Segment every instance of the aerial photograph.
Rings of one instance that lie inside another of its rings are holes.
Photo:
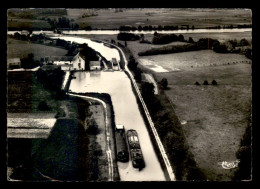
[[[252,10],[248,8],[9,8],[5,11],[7,15],[6,54],[6,73],[7,77],[6,96],[6,182],[167,182],[182,181],[186,182],[233,181],[252,181],[252,22]]]

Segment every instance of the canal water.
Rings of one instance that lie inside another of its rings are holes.
[[[120,60],[120,56],[118,51],[116,49],[112,48],[110,48],[106,46],[102,43],[100,43],[92,41],[89,39],[77,37],[67,36],[61,36],[59,37],[51,37],[55,39],[57,39],[57,38],[72,42],[75,42],[81,44],[85,43],[89,45],[88,46],[92,48],[101,54],[108,60],[112,60],[112,58],[117,58],[115,59]]]
[[[122,181],[164,181],[165,179],[163,172],[155,152],[152,145],[149,134],[142,116],[137,103],[136,98],[132,90],[131,83],[127,75],[123,72],[118,71],[112,72],[95,71],[91,72],[75,72],[76,79],[72,79],[69,89],[73,92],[78,92],[76,93],[85,92],[89,92],[106,93],[110,94],[115,114],[115,124],[123,124],[126,130],[132,129],[136,130],[139,136],[141,147],[146,165],[144,169],[140,171],[132,166],[131,160],[127,163],[118,163],[119,174]]]
[[[124,124],[126,131],[133,128],[138,132],[141,147],[146,165],[144,169],[141,170],[133,168],[131,160],[129,162],[125,163],[118,162],[118,167],[121,181],[165,181],[166,179],[156,154],[143,118],[137,104],[137,100],[133,92],[130,80],[124,72],[120,71],[109,72],[97,71],[91,72],[75,72],[76,79],[71,80],[70,89],[72,92],[81,93],[91,92],[102,93],[108,93],[111,97],[115,115],[115,124]],[[66,36],[59,38],[73,42],[72,41],[79,43],[88,43],[89,46],[102,54],[106,58],[109,60],[114,57],[120,60],[118,51],[105,46],[101,43],[97,43],[87,39]]]

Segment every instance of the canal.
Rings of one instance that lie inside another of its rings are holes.
[[[146,167],[140,171],[137,169],[133,168],[131,161],[124,163],[118,162],[118,167],[121,181],[165,181],[166,179],[157,156],[154,149],[146,126],[144,120],[138,107],[137,100],[132,88],[130,80],[124,72],[118,71],[110,72],[95,71],[91,72],[79,72],[73,73],[77,78],[72,80],[69,88],[72,92],[81,93],[95,92],[96,93],[108,93],[111,97],[115,115],[115,124],[123,124],[126,130],[134,129],[138,132],[141,147],[143,154]],[[120,60],[119,54],[117,50],[106,47],[101,43],[97,43],[90,40],[76,37],[59,37],[62,39],[79,43],[88,43],[89,46],[102,54],[105,58],[109,60],[114,57]]]

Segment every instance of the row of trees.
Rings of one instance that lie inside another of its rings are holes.
[[[133,41],[141,39],[140,38],[140,36],[135,34],[131,33],[120,32],[117,36],[117,39],[123,41]]]
[[[215,39],[207,38],[203,38],[199,39],[196,43],[190,36],[188,40],[189,44],[179,45],[165,46],[160,48],[150,49],[146,51],[140,52],[137,54],[140,56],[154,55],[163,54],[173,53],[184,52],[201,50],[210,49],[218,53],[240,53],[244,54],[247,58],[252,59],[252,50],[249,46],[250,44],[246,39],[242,39],[238,42],[237,40],[230,40],[226,42],[222,43]],[[155,32],[153,40],[154,45],[155,44],[166,44],[175,41],[186,41],[182,35],[176,36],[178,35],[172,34],[156,34]]]
[[[69,19],[65,17],[59,17],[58,20],[56,18],[52,19],[51,18],[47,18],[47,21],[50,25],[52,30],[59,28],[64,28],[75,29],[79,29],[79,25],[76,23],[71,23],[73,22]]]
[[[143,26],[139,25],[138,27],[132,26],[120,26],[119,29],[121,31],[137,31],[135,30],[142,31],[147,31],[160,30],[158,31],[165,30],[177,30],[180,28],[177,26],[160,26],[162,25],[156,26],[147,25]],[[194,25],[192,28],[194,29]],[[183,27],[180,29],[184,29]]]
[[[132,26],[126,25],[124,26],[120,26],[119,29],[121,31],[137,31],[135,30],[142,31],[151,31],[156,30],[160,31],[165,30],[173,30],[184,29],[188,30],[190,29],[194,30],[195,28],[195,26],[193,24],[192,26],[186,25],[179,26],[169,25],[162,26],[160,25],[156,26],[148,25],[142,26],[140,25],[136,27],[137,26]],[[252,28],[252,24],[246,24],[242,25],[238,25],[236,26],[230,25],[226,25],[220,26],[220,25],[206,28],[209,29],[221,29],[221,28],[225,29],[242,28]]]
[[[180,41],[184,42],[185,40],[184,41],[184,37],[181,33],[178,37],[176,34],[160,34],[156,32],[155,31],[152,41],[153,44],[165,44],[170,43],[176,41]]]
[[[138,82],[141,82],[142,78],[141,73],[142,75],[142,72],[140,68],[138,66],[138,62],[136,62],[134,57],[131,55],[129,58],[128,65],[127,65],[130,70],[133,71],[135,80]]]

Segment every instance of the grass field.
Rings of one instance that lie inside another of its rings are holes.
[[[226,25],[251,24],[252,20],[252,15],[250,9],[183,9],[161,8],[148,8],[142,9],[137,8],[133,9],[122,9],[122,12],[115,11],[115,9],[67,9],[67,15],[62,14],[61,17],[65,16],[70,19],[74,19],[73,23],[78,23],[82,27],[87,26],[91,26],[94,30],[95,28],[102,29],[114,29],[118,28],[123,25],[129,25],[137,27],[140,25],[142,26],[147,25],[172,25],[181,27],[182,25],[186,25],[195,26],[195,28],[204,28],[214,26],[222,25]],[[29,26],[31,21],[28,19],[20,19],[16,20],[15,17],[9,17],[8,20],[8,26],[22,26],[24,22],[25,26]],[[30,25],[44,28],[45,27],[49,27],[49,24],[45,21],[40,20],[36,20]],[[81,16],[85,13],[89,15],[93,13],[98,16],[91,16],[83,18]],[[46,14],[45,17],[55,17],[47,14]],[[39,17],[43,17],[40,14]]]
[[[22,58],[27,57],[28,54],[33,53],[34,55],[34,60],[40,60],[40,58],[42,58],[46,56],[64,56],[67,54],[67,50],[59,48],[53,47],[48,46],[39,44],[35,44],[25,41],[17,40],[9,38],[7,38],[7,58],[18,58],[16,57]]]
[[[8,73],[8,77],[7,94],[8,101],[7,108],[8,112],[12,113],[25,112],[29,113],[30,112],[34,113],[35,112],[39,112],[38,107],[39,103],[42,101],[46,101],[47,105],[50,107],[50,111],[52,112],[56,112],[58,107],[59,107],[59,101],[58,101],[54,99],[55,95],[53,91],[51,91],[44,89],[42,85],[39,83],[35,77],[34,73],[32,72],[24,71],[26,72],[16,72]]]
[[[206,67],[213,66],[225,65],[230,64],[243,63],[250,62],[250,60],[243,55],[238,54],[234,54],[228,53],[230,54],[215,53],[214,51],[210,50],[203,50],[199,51],[193,51],[189,52],[177,53],[162,55],[144,56],[137,59],[143,59],[152,61],[156,65],[162,66],[164,68],[170,71],[173,70],[179,69],[180,70],[191,70],[195,68],[196,67],[204,67],[207,69]]]
[[[198,165],[203,171],[209,180],[231,180],[233,176],[235,169],[227,170],[222,168],[218,163],[224,161],[233,161],[237,159],[235,155],[240,145],[240,141],[245,131],[251,112],[251,65],[243,64],[213,67],[207,69],[203,68],[196,68],[192,71],[185,71],[156,74],[158,80],[164,77],[168,78],[169,88],[166,93],[171,101],[177,115],[181,122],[187,122],[183,126],[184,133]],[[205,80],[211,81],[214,79],[218,82],[218,86],[206,86],[202,85],[198,86],[194,85],[195,81],[202,83]]]
[[[149,72],[153,74],[158,83],[163,78],[167,78],[169,87],[165,92],[172,104],[172,107],[176,113],[181,123],[183,123],[183,130],[190,149],[198,166],[206,176],[208,180],[216,180],[221,181],[228,180],[232,180],[236,169],[224,170],[220,164],[223,161],[232,161],[236,160],[236,153],[240,146],[240,142],[248,124],[251,113],[251,67],[250,60],[243,55],[235,54],[222,54],[216,53],[211,50],[206,50],[171,54],[139,57],[138,52],[152,47],[148,44],[140,44],[138,41],[128,42],[127,47],[133,54],[137,61],[141,58],[154,61],[154,63],[169,70],[177,68],[181,71],[172,71],[163,73]],[[246,33],[233,33],[213,34],[219,41],[221,38],[230,39],[238,39],[245,38],[251,40],[251,32]],[[185,39],[188,37],[193,37],[195,41],[200,38],[208,37],[207,34],[186,34]],[[208,85],[195,85],[196,80],[201,84],[206,80],[211,84],[212,80],[217,80],[218,86]],[[153,35],[145,35],[145,39],[151,40]]]
[[[195,28],[201,28],[209,26],[237,24],[251,23],[251,14],[250,10],[236,9],[231,10],[211,9],[166,9],[151,8],[147,9],[125,9],[121,12],[115,12],[115,9],[101,9],[96,11],[98,15],[77,20],[78,23],[89,23],[92,28],[101,28],[105,29],[116,28],[123,25],[130,25],[134,26],[145,25],[179,25],[177,26],[186,25],[195,26]],[[68,17],[72,16],[75,18],[85,12],[84,10],[72,9],[67,10]]]

